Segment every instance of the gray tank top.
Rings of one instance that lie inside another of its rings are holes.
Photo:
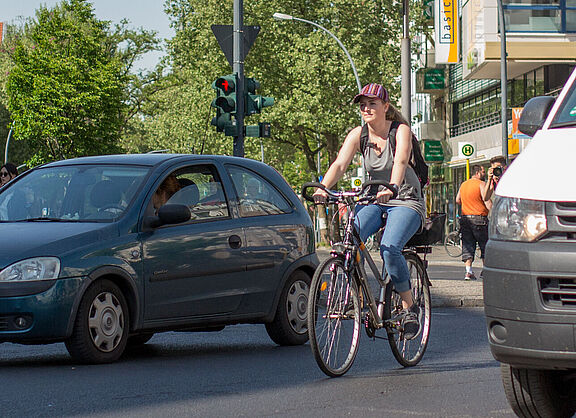
[[[421,225],[423,225],[426,216],[425,203],[422,196],[420,182],[413,168],[408,164],[405,173],[405,177],[403,182],[399,187],[398,197],[387,202],[387,206],[403,206],[411,208],[420,214],[422,221]],[[378,154],[369,141],[364,151],[364,166],[371,179],[390,182],[393,163],[393,159],[392,148],[388,139],[381,155]]]

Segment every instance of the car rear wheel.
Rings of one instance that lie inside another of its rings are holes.
[[[576,380],[571,374],[562,371],[548,370],[539,370],[515,368],[507,364],[501,364],[502,380],[507,400],[518,417],[572,417],[576,411]]]
[[[302,271],[296,271],[290,277],[286,283],[282,291],[274,319],[271,323],[266,324],[266,329],[271,339],[276,343],[280,345],[300,345],[308,342],[307,315],[308,296],[311,279],[307,274]]]
[[[73,358],[80,362],[96,364],[113,362],[121,356],[127,344],[129,325],[128,307],[123,294],[116,284],[108,280],[99,280],[91,285],[82,298],[73,327],[73,332],[71,336],[66,342],[66,347]]]

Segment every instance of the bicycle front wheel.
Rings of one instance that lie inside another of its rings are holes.
[[[449,256],[456,258],[462,255],[461,235],[460,235],[459,231],[453,231],[446,235],[444,242],[444,246],[446,251]]]
[[[429,286],[427,274],[422,262],[416,254],[406,253],[404,256],[406,260],[410,274],[411,289],[414,302],[418,304],[420,311],[419,322],[420,320],[420,330],[416,337],[409,340],[404,338],[403,332],[400,321],[392,321],[392,325],[386,327],[389,343],[394,356],[399,363],[406,367],[414,366],[420,362],[426,350],[429,338],[431,318],[431,303]],[[403,308],[400,296],[393,288],[393,283],[389,281],[385,290],[385,300],[384,319],[388,320],[398,317]]]
[[[332,377],[339,377],[346,373],[352,365],[358,351],[361,322],[361,311],[356,283],[344,268],[343,260],[336,257],[331,257],[323,262],[316,271],[312,280],[308,302],[308,328],[310,344],[317,364],[324,373]]]

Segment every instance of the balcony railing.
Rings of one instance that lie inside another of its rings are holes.
[[[488,114],[476,119],[470,120],[454,126],[450,127],[450,136],[454,137],[458,136],[481,129],[486,127],[495,125],[501,122],[501,112],[497,112]],[[510,120],[512,112],[511,109],[508,109],[508,120]]]

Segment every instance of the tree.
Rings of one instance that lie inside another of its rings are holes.
[[[139,106],[138,80],[129,73],[135,57],[156,47],[157,43],[152,32],[127,30],[125,21],[112,31],[108,22],[98,20],[95,16],[91,4],[84,0],[65,0],[52,9],[41,7],[36,11],[36,19],[28,21],[23,28],[23,35],[14,39],[14,50],[9,52],[12,64],[6,86],[8,98],[8,108],[14,121],[14,138],[27,139],[37,152],[29,159],[29,166],[42,162],[80,156],[117,152],[121,151],[120,139],[129,119],[136,113],[130,110]],[[120,49],[121,42],[129,46]]]
[[[272,138],[265,140],[267,161],[272,162],[294,185],[311,180],[311,175],[318,172],[316,155],[322,150],[323,172],[334,159],[341,143],[348,131],[359,123],[357,108],[349,103],[358,90],[348,59],[337,43],[325,33],[310,25],[298,22],[280,22],[271,17],[277,11],[317,22],[334,33],[346,46],[354,61],[362,82],[378,81],[388,86],[393,97],[399,97],[400,41],[402,29],[401,5],[387,0],[365,0],[361,1],[335,0],[289,1],[271,0],[266,2],[244,2],[244,25],[261,25],[260,33],[246,59],[245,74],[261,80],[262,94],[275,97],[275,106],[265,109],[262,115],[245,119],[246,125],[266,120],[272,122]],[[202,139],[206,150],[232,152],[232,140],[216,133],[209,123],[212,116],[209,106],[214,94],[209,84],[219,76],[232,72],[211,31],[211,24],[232,24],[233,0],[167,0],[166,11],[172,20],[176,33],[168,48],[173,70],[179,81],[166,91],[158,112],[150,121],[157,138],[162,138],[170,144],[170,132],[183,132],[176,137],[188,144]],[[258,139],[246,138],[246,156],[259,159],[260,150]],[[412,11],[417,17],[420,7],[416,4]],[[169,103],[175,99],[177,110]]]

